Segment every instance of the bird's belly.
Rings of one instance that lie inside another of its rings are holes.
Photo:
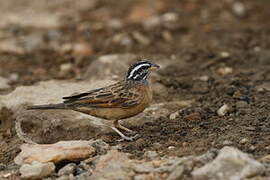
[[[136,115],[143,111],[145,108],[149,106],[149,104],[141,104],[131,108],[90,108],[86,108],[82,107],[79,109],[77,109],[77,111],[93,116],[104,119],[109,120],[115,120],[128,118]]]

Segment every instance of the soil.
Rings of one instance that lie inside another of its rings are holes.
[[[94,58],[101,55],[110,54],[132,53],[141,56],[154,58],[159,56],[167,57],[168,61],[175,59],[180,62],[177,66],[173,65],[164,67],[158,72],[159,76],[158,82],[165,86],[169,92],[167,97],[159,93],[154,93],[154,101],[158,103],[164,103],[174,100],[192,100],[196,102],[190,107],[179,110],[179,116],[171,120],[169,116],[158,118],[154,123],[146,123],[140,127],[131,127],[142,136],[134,142],[117,142],[118,136],[114,134],[99,135],[95,138],[102,138],[111,145],[122,145],[121,151],[131,153],[134,158],[141,159],[146,151],[155,150],[161,155],[175,155],[180,156],[198,154],[202,153],[212,148],[220,148],[226,145],[232,145],[259,158],[270,153],[270,50],[270,10],[270,2],[266,0],[244,0],[238,2],[244,4],[245,11],[241,13],[233,9],[234,1],[222,0],[218,1],[206,0],[200,1],[178,0],[162,1],[164,0],[138,1],[124,0],[112,1],[103,0],[97,1],[92,9],[85,9],[78,12],[79,20],[64,24],[56,29],[61,35],[61,41],[71,42],[76,41],[89,42],[92,48],[90,56],[77,56],[73,54],[64,54],[58,50],[53,49],[48,45],[50,40],[45,41],[45,47],[39,48],[20,54],[8,52],[0,52],[0,76],[9,78],[11,73],[19,74],[19,79],[11,83],[13,89],[21,85],[31,85],[42,80],[57,79],[64,79],[69,80],[81,77]],[[10,164],[19,150],[19,145],[23,143],[17,138],[13,124],[12,112],[4,107],[0,112],[0,163]],[[178,23],[162,24],[152,29],[147,29],[143,24],[142,20],[149,16],[163,14],[167,12],[172,12],[180,17]],[[6,28],[15,37],[21,34],[29,34],[41,31],[40,35],[46,37],[51,29],[42,30],[32,27],[15,26]],[[124,33],[127,37],[131,37],[131,44],[115,43],[111,38],[120,33]],[[113,29],[107,26],[97,26],[101,22],[105,24],[114,19],[119,19],[123,24],[120,29]],[[149,43],[143,45],[131,35],[136,31],[147,37]],[[60,65],[64,63],[72,63],[72,70],[64,76],[60,72]],[[229,105],[230,109],[224,116],[219,116],[216,111],[225,104]],[[55,9],[51,7],[51,12]],[[243,139],[247,139],[246,143]]]

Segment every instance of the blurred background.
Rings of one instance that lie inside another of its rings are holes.
[[[149,119],[149,123],[131,126],[143,136],[139,141],[122,144],[122,151],[131,153],[135,157],[142,158],[143,152],[149,150],[155,150],[161,154],[188,155],[204,152],[213,147],[219,148],[225,145],[234,145],[246,152],[253,153],[257,158],[270,152],[269,120],[270,88],[270,0],[106,0],[59,0],[55,1],[43,0],[0,0],[0,92],[2,97],[8,97],[1,102],[6,105],[12,96],[6,96],[16,88],[26,85],[31,87],[39,82],[49,80],[62,80],[80,82],[85,79],[90,84],[98,80],[119,80],[123,78],[127,68],[133,62],[140,58],[147,58],[161,65],[161,69],[151,77],[154,89],[154,104],[158,104],[146,118],[142,115],[141,119]],[[0,141],[2,158],[0,160],[5,163],[10,163],[19,150],[19,146],[22,142],[17,137],[13,125],[15,111],[7,107],[2,107],[0,114]],[[82,139],[90,137],[90,131],[79,132],[75,129],[65,132],[59,122],[57,131],[49,126],[53,130],[33,132],[33,124],[25,124],[25,130],[39,138],[46,137],[42,142],[50,143],[64,139]],[[118,136],[112,135],[99,136],[113,145]],[[219,108],[228,104],[226,112],[218,112]],[[18,95],[23,99],[24,94],[17,91]],[[179,107],[179,103],[186,107],[183,109]],[[180,148],[169,150],[171,146]],[[58,135],[50,132],[62,132]],[[58,88],[57,84],[51,88]]]
[[[81,0],[77,1],[67,0],[50,1],[46,0],[35,1],[31,0],[10,1],[0,1],[0,75],[9,79],[12,85],[24,84],[28,85],[41,80],[54,79],[63,79],[80,78],[87,67],[99,56],[109,54],[133,53],[140,57],[164,56],[168,59],[181,54],[181,59],[192,61],[196,65],[198,60],[206,61],[220,56],[228,58],[233,54],[232,63],[235,59],[242,63],[248,61],[252,67],[255,61],[250,60],[253,54],[261,50],[268,54],[263,50],[269,47],[269,10],[270,4],[268,0],[221,0],[217,1],[205,0],[123,0],[116,1],[104,0]]]

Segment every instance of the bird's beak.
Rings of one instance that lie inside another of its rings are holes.
[[[161,67],[158,65],[154,64],[153,63],[149,69],[153,71],[159,69]]]

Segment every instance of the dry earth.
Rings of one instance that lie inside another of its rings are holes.
[[[212,148],[219,149],[227,145],[231,145],[258,158],[264,157],[270,153],[270,20],[270,1],[266,0],[222,0],[218,1],[206,0],[199,1],[155,0],[144,1],[120,0],[116,1],[102,0],[80,1],[62,0],[55,2],[23,0],[19,2],[12,0],[0,2],[0,76],[4,78],[0,83],[0,92],[2,97],[7,96],[20,86],[32,87],[42,81],[51,80],[64,80],[64,82],[94,82],[100,80],[119,80],[123,76],[128,65],[139,57],[148,58],[161,64],[161,70],[152,76],[152,83],[154,87],[154,105],[145,114],[138,117],[140,123],[127,123],[130,128],[137,131],[141,136],[138,140],[131,142],[117,142],[118,136],[113,133],[98,133],[88,124],[84,125],[78,132],[78,127],[67,128],[60,125],[51,124],[50,130],[45,131],[38,119],[26,119],[23,125],[25,132],[41,143],[53,143],[61,140],[88,139],[102,139],[112,146],[120,146],[122,152],[130,153],[134,159],[143,159],[146,151],[157,151],[159,156],[174,156],[199,155]],[[13,160],[19,151],[19,147],[23,142],[17,137],[14,126],[18,112],[7,106],[0,106],[0,160],[1,166],[16,170]],[[223,116],[217,114],[217,110],[225,104],[230,108]],[[186,107],[181,107],[170,104],[170,102],[192,102]],[[4,100],[1,104],[6,104],[8,100]]]

